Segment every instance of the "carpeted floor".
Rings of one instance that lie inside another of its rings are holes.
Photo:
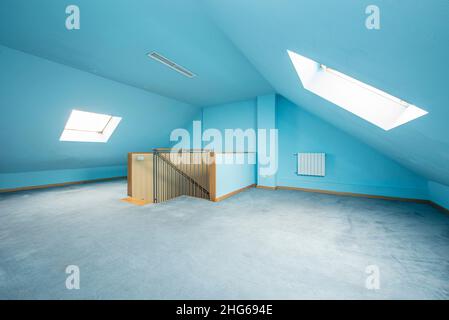
[[[449,299],[449,216],[427,205],[420,204],[314,194],[295,191],[275,191],[252,189],[219,203],[184,197],[161,204],[139,207],[118,200],[126,196],[126,181],[102,183],[0,195],[0,299],[123,299],[303,299],[323,298],[338,299]],[[67,265],[77,265],[80,269],[80,290],[68,290],[65,286]],[[380,290],[370,290],[365,287],[366,267],[374,264],[379,268]]]

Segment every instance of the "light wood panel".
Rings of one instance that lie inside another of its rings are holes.
[[[135,199],[131,197],[129,197],[127,198],[121,199],[122,201],[136,205],[141,206],[151,203],[152,203],[152,201],[148,201]]]
[[[153,193],[153,153],[129,153],[128,158],[128,172],[130,175],[128,179],[128,196],[136,200],[144,201],[147,203],[153,202],[154,198]],[[137,160],[142,157],[144,160]]]
[[[127,187],[127,194],[130,198],[132,194],[132,153],[128,153],[128,160],[127,177],[127,182],[128,180]]]

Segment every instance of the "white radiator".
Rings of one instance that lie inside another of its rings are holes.
[[[297,166],[297,170],[298,175],[319,176],[325,176],[325,153],[297,153],[297,159],[298,163]]]

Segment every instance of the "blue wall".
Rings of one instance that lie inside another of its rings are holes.
[[[224,139],[225,136],[225,129],[240,129],[244,130],[249,129],[254,129],[257,127],[256,112],[256,99],[255,99],[227,104],[212,106],[203,108],[203,130],[212,128],[220,130],[220,131]],[[232,150],[235,151],[249,151],[247,143],[245,145],[245,150]],[[223,144],[223,151],[231,151]]]
[[[279,134],[279,169],[277,177],[278,186],[283,186],[307,188],[386,196],[427,199],[427,182],[423,179],[356,139],[305,111],[283,97],[278,96],[276,110],[276,117]],[[326,152],[326,177],[314,177],[300,176],[296,174],[297,166],[295,154],[299,152]]]
[[[264,175],[261,173],[263,168],[265,165],[263,160],[261,157],[262,152],[265,158],[266,157],[270,156],[270,148],[272,147],[270,144],[270,130],[276,130],[276,94],[260,96],[257,99],[257,130],[265,130],[265,141],[260,141],[258,136],[258,151],[257,174],[257,184],[260,186],[272,187],[276,187],[277,183],[276,178],[276,172],[272,175]],[[263,152],[259,149],[261,146],[265,148]],[[273,153],[276,155],[279,151],[275,149]],[[273,147],[277,146],[273,143]]]
[[[136,151],[148,151],[155,147],[168,147],[171,130],[185,125],[200,112],[200,108],[125,85],[21,52],[0,46],[0,104],[1,108],[0,125],[0,144],[1,148],[0,167],[0,188],[10,188],[73,181],[86,177],[93,179],[127,174],[123,169],[127,160],[127,152]],[[73,108],[87,111],[110,114],[123,118],[108,143],[94,143],[60,142],[59,137]],[[108,169],[92,170],[103,167]]]
[[[277,186],[283,186],[334,191],[407,198],[427,199],[427,181],[353,137],[314,116],[278,94],[276,98],[276,112],[260,114],[260,123],[263,128],[271,120],[261,116],[271,114],[272,120],[279,131],[278,168],[276,179]],[[252,100],[229,104],[203,108],[203,128],[217,128],[224,133],[224,129],[247,128],[257,129],[258,111],[263,112],[263,105],[269,105],[270,96],[258,98],[262,109],[258,110],[257,101]],[[295,152],[326,152],[326,177],[314,177],[300,176],[296,174],[297,166]],[[220,175],[217,183],[226,185],[225,190],[231,192],[243,186],[237,175],[228,173]],[[248,184],[255,183],[248,179],[244,175],[243,180]]]
[[[28,186],[26,187],[34,186],[47,185],[71,182],[110,178],[127,176],[127,166],[115,166],[111,167],[107,167],[87,168],[60,170],[39,171],[16,173],[8,173],[0,175],[0,189],[7,189]]]
[[[194,114],[192,118],[188,120],[185,124],[178,128],[188,131],[189,140],[184,137],[180,137],[176,131],[172,132],[174,134],[173,141],[171,136],[170,139],[170,145],[169,143],[170,148],[174,148],[179,149],[179,148],[186,149],[199,149],[203,148],[201,139],[202,129],[202,108]],[[194,126],[196,126],[200,129],[196,131],[200,133],[195,133]],[[199,143],[198,140],[195,136],[195,134],[199,134]]]
[[[208,107],[203,108],[203,112],[202,116],[203,122],[203,129],[218,129],[225,138],[225,129],[256,129],[257,124],[256,113],[256,99],[244,101]],[[239,154],[238,157],[243,157],[244,161],[240,164],[229,164],[218,161],[216,168],[216,194],[218,198],[229,193],[256,183],[256,165],[249,162],[248,157],[253,156],[255,160],[255,154],[251,155],[247,155]],[[234,156],[231,154],[217,155],[217,157],[224,159]],[[244,150],[237,151],[249,151],[246,143]],[[226,149],[223,142],[223,151],[231,151]]]
[[[431,181],[430,180],[428,184],[429,196],[430,200],[439,205],[449,210],[449,186],[447,186]]]
[[[231,154],[217,154],[216,175],[216,197],[220,197],[227,194],[240,189],[251,185],[256,183],[256,165],[248,163],[246,155],[243,163],[239,162],[227,164],[225,158],[231,158],[235,155]],[[244,156],[242,155],[236,155],[239,156]]]

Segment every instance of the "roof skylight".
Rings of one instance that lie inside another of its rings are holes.
[[[109,115],[87,112],[76,110],[72,110],[71,114],[61,135],[60,141],[96,142],[107,142],[121,120],[121,117],[114,117]]]
[[[302,83],[304,88],[379,127],[385,130],[389,130],[427,114],[428,112],[418,107],[362,82],[310,59],[289,50],[287,50],[290,58]]]

